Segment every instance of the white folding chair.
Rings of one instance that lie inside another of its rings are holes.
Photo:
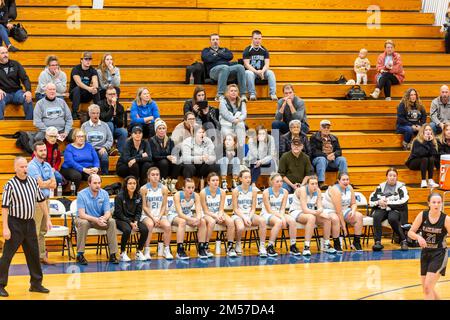
[[[66,211],[65,206],[59,200],[51,199],[49,202],[49,211],[50,215],[56,217],[56,216],[64,218],[64,226],[58,225],[53,225],[51,230],[48,230],[45,236],[47,238],[62,238],[62,256],[64,256],[65,249],[67,248],[69,259],[71,261],[73,251],[73,247],[71,242],[70,231],[69,227],[67,226]]]

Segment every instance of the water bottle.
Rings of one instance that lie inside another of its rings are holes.
[[[53,198],[54,196],[54,189],[49,189],[50,195],[49,193],[49,198]]]
[[[192,84],[190,85],[194,84],[194,77],[192,72],[189,79],[189,84]]]
[[[60,197],[62,196],[62,186],[60,182],[57,187],[57,196]]]
[[[157,253],[158,256],[163,256],[164,254],[164,243],[162,242],[158,242]]]
[[[215,253],[216,255],[220,255],[221,253],[221,240],[217,240],[215,243]]]
[[[76,187],[74,182],[71,182],[70,191],[71,189],[71,195],[74,196],[76,195]]]

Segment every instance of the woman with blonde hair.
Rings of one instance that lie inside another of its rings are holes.
[[[247,115],[246,102],[241,99],[239,95],[239,87],[235,84],[231,84],[227,86],[224,98],[220,100],[219,111],[219,118],[221,129],[222,136],[225,136],[230,133],[234,133],[238,138],[238,143],[241,150],[245,143],[245,122]]]
[[[105,98],[106,88],[111,85],[116,89],[118,99],[120,96],[120,88],[119,88],[121,80],[120,69],[114,65],[113,58],[110,53],[105,53],[103,56],[101,61],[97,70],[100,88],[100,98],[103,99]]]
[[[413,137],[419,130],[422,125],[426,123],[427,118],[427,114],[425,109],[420,99],[419,94],[414,88],[409,88],[405,93],[398,107],[397,112],[397,128],[396,132],[404,134],[404,138],[402,143],[405,150],[411,150],[411,141]]]
[[[371,95],[374,99],[378,98],[382,89],[384,90],[385,100],[391,101],[391,86],[400,84],[404,81],[405,75],[403,68],[401,57],[399,53],[395,52],[395,43],[391,40],[387,40],[384,45],[385,49],[383,53],[378,56],[377,63],[376,67],[377,73],[375,77],[376,88]]]
[[[410,170],[420,170],[422,179],[421,184],[421,188],[431,187],[431,188],[439,186],[433,180],[433,171],[435,164],[435,159],[438,153],[438,145],[432,129],[429,124],[425,124],[420,128],[417,136],[413,142],[411,153],[405,164]],[[427,171],[428,173],[428,183],[426,179]]]
[[[435,158],[435,165],[436,169],[440,170],[440,159],[441,155],[450,154],[450,123],[446,122],[448,123],[444,123],[443,129],[441,134],[437,137],[438,151],[438,153]]]
[[[143,130],[143,138],[152,138],[155,134],[155,130],[154,126],[155,122],[160,116],[159,110],[157,105],[151,98],[148,88],[142,87],[138,89],[136,98],[132,103],[130,112],[131,122],[129,128],[129,132],[134,126],[139,125]]]

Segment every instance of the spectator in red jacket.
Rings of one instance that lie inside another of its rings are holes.
[[[400,84],[404,81],[405,75],[400,55],[399,53],[395,52],[395,43],[391,40],[387,40],[385,43],[385,51],[378,56],[376,70],[377,68],[377,73],[375,77],[375,82],[377,86],[373,93],[371,95],[374,99],[378,98],[382,88],[384,91],[385,99],[389,101],[391,100],[391,86]]]

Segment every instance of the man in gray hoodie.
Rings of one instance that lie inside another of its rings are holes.
[[[449,86],[443,85],[440,89],[440,96],[434,99],[431,104],[430,110],[430,114],[431,122],[430,124],[435,134],[442,132],[443,127],[445,123],[450,121],[450,111]]]
[[[92,145],[97,152],[100,161],[100,165],[102,174],[109,174],[109,157],[108,153],[113,145],[113,136],[111,131],[108,125],[104,122],[100,120],[100,107],[95,104],[91,104],[88,109],[90,120],[84,123],[81,128],[86,134],[87,143],[88,142]]]
[[[33,119],[33,123],[39,131],[35,137],[35,141],[41,140],[45,137],[45,133],[47,128],[52,126],[57,128],[61,140],[64,140],[69,134],[72,129],[73,123],[71,112],[64,99],[57,98],[57,93],[55,84],[51,83],[48,83],[45,88],[45,97],[37,102],[34,109]]]

